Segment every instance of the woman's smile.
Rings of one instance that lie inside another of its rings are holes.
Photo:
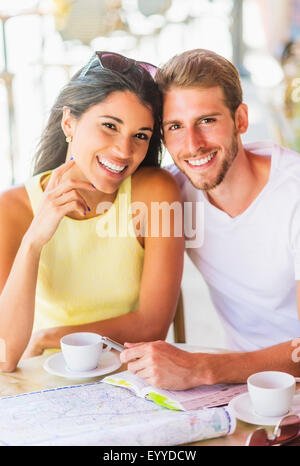
[[[110,160],[102,156],[96,156],[97,163],[99,167],[107,172],[111,175],[116,175],[120,177],[125,173],[128,167],[128,165],[121,164],[118,162],[113,162]]]
[[[122,181],[136,170],[146,156],[153,130],[153,118],[151,110],[133,93],[127,92],[113,92],[103,101],[93,106],[78,120],[72,120],[73,134],[72,151],[75,155],[77,166],[81,171],[84,178],[89,180],[100,191],[107,194],[116,192]]]

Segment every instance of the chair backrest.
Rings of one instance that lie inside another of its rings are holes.
[[[181,290],[179,297],[176,311],[173,322],[174,342],[177,343],[186,343],[185,325],[184,318],[184,304],[183,300],[182,291]]]

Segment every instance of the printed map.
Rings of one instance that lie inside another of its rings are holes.
[[[231,433],[235,430],[235,420],[226,408],[213,408],[194,411],[177,412],[160,407],[150,401],[137,397],[129,391],[98,382],[86,384],[52,389],[4,398],[0,398],[0,445],[133,445],[178,445],[203,439],[217,437]]]

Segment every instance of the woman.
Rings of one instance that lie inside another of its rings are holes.
[[[14,187],[0,195],[0,220],[1,224],[0,247],[0,336],[5,342],[6,356],[0,366],[2,370],[13,372],[20,358],[41,354],[46,348],[60,348],[60,338],[66,334],[79,331],[96,332],[121,342],[147,341],[165,338],[176,308],[182,274],[184,237],[173,229],[177,226],[169,219],[169,234],[162,234],[163,225],[157,225],[157,218],[151,214],[151,207],[165,201],[169,204],[181,201],[178,187],[171,175],[159,167],[161,98],[151,74],[155,67],[149,64],[134,61],[115,53],[97,52],[94,58],[79,72],[61,92],[51,111],[48,123],[42,137],[35,162],[34,176],[23,186]],[[128,211],[126,233],[112,234],[111,225],[120,225],[124,210]],[[130,212],[132,204],[140,206],[136,223]],[[153,226],[156,234],[149,234]]]

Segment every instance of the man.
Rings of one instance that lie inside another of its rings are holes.
[[[242,91],[238,73],[234,66],[221,56],[206,50],[193,50],[174,57],[159,71],[157,79],[164,96],[163,126],[164,142],[179,170],[173,172],[181,186],[184,201],[204,202],[204,242],[200,248],[186,250],[204,277],[209,287],[213,303],[225,327],[233,352],[222,354],[188,353],[163,342],[128,344],[121,356],[122,362],[128,362],[128,368],[151,384],[168,389],[184,389],[204,384],[245,382],[250,374],[263,370],[278,370],[300,375],[296,345],[300,344],[300,325],[297,314],[297,290],[300,297],[300,231],[300,155],[270,143],[260,143],[243,146],[240,136],[247,131],[248,121],[247,107],[242,100]]]

